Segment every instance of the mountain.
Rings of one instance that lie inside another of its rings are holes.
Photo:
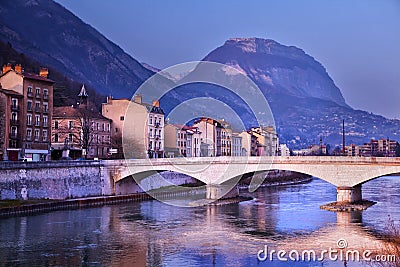
[[[332,147],[341,144],[342,120],[345,119],[346,143],[363,144],[371,139],[386,138],[398,139],[400,132],[400,124],[398,120],[392,120],[363,111],[352,109],[345,101],[339,89],[334,83],[324,67],[312,57],[297,47],[283,45],[273,40],[254,38],[234,38],[228,40],[221,46],[209,53],[202,61],[207,62],[214,62],[229,65],[249,77],[260,89],[271,107],[278,133],[282,142],[288,143],[291,148],[298,148],[305,147],[313,143],[318,143],[321,136],[324,143],[329,143]],[[247,128],[255,123],[254,119],[242,115],[251,113],[239,99],[222,88],[210,85],[198,85],[191,88],[187,86],[176,90],[171,96],[170,103],[179,103],[195,97],[213,97],[229,105],[240,115]],[[192,72],[182,79],[190,80],[197,75],[204,75],[206,72],[200,63]],[[206,104],[195,107],[199,110],[217,109]],[[224,79],[231,79],[231,84],[237,84],[238,81],[226,74]],[[212,73],[206,73],[211,77]],[[230,120],[234,117],[225,119]]]
[[[155,73],[144,67],[136,60],[126,53],[119,47],[110,41],[95,29],[84,22],[62,6],[51,0],[2,0],[0,7],[0,40],[6,43],[10,43],[15,50],[35,60],[48,67],[52,68],[74,80],[88,85],[104,95],[111,94],[116,97],[130,97],[133,93],[145,80]]]

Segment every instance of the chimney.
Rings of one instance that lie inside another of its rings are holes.
[[[48,76],[48,69],[46,68],[41,67],[40,70],[39,75],[42,77],[47,78]]]
[[[19,73],[22,73],[22,68],[21,64],[16,64],[15,67],[15,71]]]
[[[156,107],[160,107],[160,103],[159,100],[153,100],[152,103],[153,106]]]
[[[140,104],[142,104],[142,96],[140,95],[134,95],[134,102]]]
[[[12,69],[12,67],[10,63],[3,65],[2,74],[3,72],[3,74]]]

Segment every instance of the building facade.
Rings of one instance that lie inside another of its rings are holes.
[[[232,142],[231,141],[232,147],[232,156],[237,157],[241,156],[245,156],[245,152],[242,149],[242,137],[237,133],[232,133],[232,138],[231,136]]]
[[[102,104],[102,115],[112,121],[111,134],[111,148],[113,153],[111,158],[124,158],[123,150],[122,137],[122,132],[125,120],[126,112],[132,100],[126,99],[114,99],[111,97],[107,97],[107,102]]]
[[[123,99],[113,99],[109,97],[106,103],[102,104],[102,112],[103,116],[112,120],[112,139],[122,140],[118,151],[123,151],[123,155],[128,158],[158,158],[164,156],[164,112],[160,106],[159,101],[155,101],[151,104],[143,103],[141,95],[135,95],[133,100]]]
[[[0,140],[0,144],[2,152],[1,157],[5,160],[19,160],[23,159],[29,161],[42,161],[48,159],[50,152],[51,130],[50,123],[52,119],[53,101],[53,87],[54,81],[48,79],[48,72],[46,68],[41,68],[39,74],[28,73],[23,70],[21,65],[16,64],[14,68],[9,64],[3,67],[0,79],[1,88],[0,99],[3,109],[0,114],[3,118],[1,122],[4,133],[4,140]]]
[[[52,137],[53,159],[58,159],[64,157],[69,157],[73,159],[82,158],[95,159],[93,158],[105,159],[110,158],[111,140],[111,120],[102,116],[99,112],[96,112],[94,107],[88,103],[88,95],[83,85],[78,97],[77,106],[71,106],[55,107],[53,112],[52,131]]]

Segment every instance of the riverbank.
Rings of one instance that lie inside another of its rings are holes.
[[[47,212],[66,209],[77,209],[116,204],[121,203],[141,201],[157,199],[162,199],[197,195],[205,192],[206,191],[188,187],[188,190],[182,190],[181,186],[179,190],[174,191],[162,189],[151,190],[151,195],[144,193],[138,193],[126,195],[110,196],[101,196],[62,200],[41,199],[35,200],[14,200],[0,201],[0,218],[15,216],[22,216],[35,214],[41,212]],[[281,180],[268,180],[259,187],[286,186],[310,182],[313,178],[308,176],[306,177],[305,176]],[[219,205],[233,204],[253,199],[251,197],[241,196],[231,198],[223,199],[204,204],[221,206]],[[242,190],[250,187],[247,185],[240,185],[238,188]]]
[[[75,199],[61,200],[19,200],[1,201],[0,212],[0,218],[15,216],[22,216],[35,214],[41,212],[47,212],[68,209],[77,209],[108,205],[131,202],[144,201],[146,200],[161,199],[186,196],[199,194],[199,190],[195,190],[189,189],[190,190],[175,192],[152,192],[152,196],[146,193],[137,193],[128,195],[110,196],[104,196],[80,198]]]

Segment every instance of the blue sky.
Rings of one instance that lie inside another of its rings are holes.
[[[394,0],[257,0],[189,0],[132,0],[119,0],[115,1],[103,0],[56,0],[86,22],[94,27],[136,59],[159,68],[163,68],[179,63],[201,59],[214,49],[224,43],[226,39],[233,37],[257,37],[273,39],[283,44],[297,46],[321,62],[342,92],[348,104],[357,109],[361,109],[392,118],[400,118],[400,0]]]

